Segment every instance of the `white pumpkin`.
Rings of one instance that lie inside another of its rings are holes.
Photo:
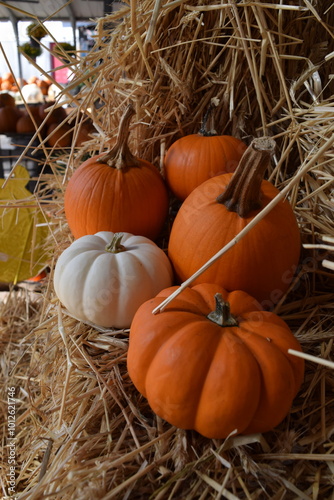
[[[128,328],[135,313],[141,304],[152,298],[163,289],[172,285],[173,271],[169,260],[165,253],[152,241],[145,237],[133,235],[129,233],[100,232],[93,235],[88,235],[77,239],[61,254],[56,264],[54,275],[54,286],[56,294],[60,301],[74,317],[80,320],[90,322],[102,327]]]
[[[40,103],[44,102],[44,98],[43,94],[41,90],[36,83],[30,83],[32,84],[28,84],[24,85],[21,89],[21,92],[25,102],[30,103]]]

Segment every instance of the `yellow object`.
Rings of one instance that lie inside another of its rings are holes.
[[[29,180],[29,174],[23,166],[19,165],[15,169],[14,176],[7,180],[6,185],[4,179],[0,179],[0,281],[14,284],[37,275],[47,264],[47,253],[44,247],[45,240],[49,232],[47,221],[39,207],[35,197],[25,188]]]

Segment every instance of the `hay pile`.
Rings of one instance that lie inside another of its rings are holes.
[[[206,439],[193,432],[175,429],[152,414],[146,402],[133,387],[126,372],[128,331],[101,330],[70,317],[60,306],[53,292],[52,279],[53,261],[50,275],[41,286],[42,293],[24,289],[12,290],[1,305],[0,341],[3,399],[1,405],[4,421],[7,416],[7,387],[16,387],[16,442],[17,464],[16,491],[20,499],[56,498],[60,499],[205,499],[210,498],[245,499],[333,499],[334,481],[334,379],[333,375],[334,307],[333,277],[334,245],[334,145],[334,88],[332,71],[334,54],[334,11],[329,2],[210,2],[133,0],[118,13],[98,20],[95,50],[69,63],[74,75],[73,83],[63,92],[73,109],[67,120],[73,125],[90,116],[98,133],[79,150],[61,151],[55,159],[54,151],[45,152],[52,174],[40,174],[44,185],[35,195],[43,199],[45,187],[52,188],[55,196],[43,206],[52,219],[50,245],[55,259],[71,240],[63,212],[63,194],[69,177],[85,155],[104,149],[114,140],[120,115],[129,99],[135,104],[136,116],[132,123],[132,146],[138,155],[162,167],[163,152],[178,136],[198,131],[204,114],[212,98],[216,104],[214,126],[219,134],[235,134],[248,143],[252,137],[267,134],[276,139],[277,153],[268,176],[280,189],[286,188],[300,225],[304,247],[300,267],[288,293],[274,309],[287,322],[300,342],[307,357],[305,381],[289,415],[274,431],[261,435],[233,437],[223,441]],[[7,427],[1,427],[4,456],[3,487],[5,492]],[[83,89],[74,97],[70,91],[83,82]],[[168,230],[160,243],[165,246]]]

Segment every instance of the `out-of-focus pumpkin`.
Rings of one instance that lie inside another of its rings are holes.
[[[96,234],[84,236],[74,241],[60,256],[55,267],[54,278],[54,285],[57,296],[64,306],[78,319],[91,322],[99,326],[105,327],[128,328],[136,311],[140,305],[164,288],[172,284],[172,270],[169,260],[161,248],[147,238],[126,233],[100,232]]]
[[[37,103],[38,104],[34,104],[30,103],[29,105],[28,103],[28,107],[30,114],[32,114],[36,120],[40,121],[39,106],[41,106]]]
[[[6,90],[10,91],[12,88],[12,84],[9,80],[5,80],[3,79],[1,83],[1,90]]]
[[[60,106],[61,107],[54,107],[55,103],[54,101],[50,102],[51,101],[44,103],[39,106],[39,113],[40,117],[43,121],[46,119],[45,123],[47,124],[45,125],[50,125],[52,123],[60,124],[62,121],[66,119],[66,112],[64,108]]]
[[[96,131],[93,125],[89,122],[83,122],[85,123],[80,123],[78,126],[78,131],[73,132],[73,140],[75,140],[75,145],[76,147],[80,147],[83,143],[88,141],[92,139],[91,135],[90,134]]]
[[[59,84],[57,85],[53,83],[49,86],[48,91],[48,96],[49,100],[54,101],[55,99],[59,103],[65,102],[67,99],[66,95],[64,94],[60,95],[62,91],[62,86]]]
[[[153,315],[152,310],[174,291],[175,287],[164,290],[153,299],[146,302],[138,309],[131,324],[127,362],[129,376],[138,390],[147,400],[154,412],[171,424],[184,429],[192,429],[209,438],[226,438],[232,431],[239,434],[260,433],[272,430],[285,418],[300,387],[304,376],[304,361],[288,353],[289,348],[301,352],[301,347],[284,321],[271,312],[263,311],[254,298],[241,291],[226,292],[223,288],[213,284],[202,284],[184,290],[160,313]]]
[[[134,112],[133,108],[130,104],[122,117],[116,144],[111,151],[93,157],[85,161],[74,173],[69,182],[65,191],[64,203],[66,217],[73,235],[77,238],[87,234],[93,234],[99,231],[124,231],[134,234],[145,236],[154,240],[160,233],[167,217],[169,206],[169,200],[167,188],[158,170],[150,163],[133,155],[128,146],[129,123]]]
[[[30,77],[29,77],[27,81],[27,84],[37,84],[38,79],[39,80],[37,76],[35,75]]]
[[[7,92],[3,92],[1,93],[0,94],[0,107],[8,106],[15,107],[16,105],[15,99],[14,96]]]
[[[234,174],[224,174],[210,179],[195,189],[183,203],[175,219],[171,230],[168,249],[168,254],[179,282],[185,281],[198,270],[237,235],[280,191],[270,183],[262,178],[269,165],[275,146],[274,141],[266,138],[254,140],[244,154]],[[239,241],[196,279],[193,283],[211,282],[220,284],[229,291],[240,289],[245,291],[261,302],[268,301],[268,307],[277,302],[288,289],[298,265],[301,247],[300,233],[294,213],[288,200],[282,200]]]
[[[48,95],[48,89],[50,85],[46,80],[42,79],[38,79],[36,82],[36,83],[41,90],[43,95],[46,96]]]
[[[21,89],[22,96],[25,103],[42,103],[44,100],[43,95],[40,89],[36,83],[29,83],[25,85],[24,85]]]
[[[48,139],[47,140],[48,144],[52,147],[63,148],[70,147],[72,140],[72,129],[69,124],[65,123],[60,125],[56,123],[51,123],[47,128],[47,135]]]
[[[10,72],[5,72],[2,76],[2,81],[7,81],[11,83],[12,85],[15,81],[13,74]]]
[[[2,134],[11,133],[15,133],[16,131],[16,125],[19,118],[19,114],[16,108],[12,106],[3,106],[5,107],[0,107],[0,133]]]
[[[28,113],[24,113],[18,120],[16,124],[16,132],[22,134],[31,134],[35,133],[38,128],[41,124],[41,120],[39,117],[33,116],[33,119]]]

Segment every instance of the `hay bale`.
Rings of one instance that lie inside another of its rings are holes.
[[[331,72],[334,49],[332,33],[334,13],[325,3],[235,2],[216,4],[198,2],[133,0],[119,12],[97,21],[96,47],[83,58],[69,63],[74,73],[73,83],[62,92],[74,108],[66,120],[71,124],[79,123],[86,114],[92,119],[98,135],[78,150],[73,148],[60,154],[45,153],[53,174],[41,174],[42,186],[38,195],[43,207],[53,219],[50,243],[55,258],[71,240],[63,212],[63,195],[67,180],[84,155],[105,149],[115,136],[120,115],[128,100],[134,101],[136,115],[132,128],[132,144],[137,154],[161,167],[164,150],[179,136],[197,131],[209,103],[215,98],[215,128],[219,133],[233,134],[248,142],[255,136],[268,134],[277,141],[277,155],[268,176],[280,189],[286,188],[300,225],[304,247],[301,264],[292,287],[274,310],[290,325],[307,355],[305,381],[289,415],[274,431],[261,435],[231,437],[223,441],[205,439],[194,432],[175,429],[154,415],[132,385],[126,370],[128,331],[101,330],[73,319],[59,306],[52,287],[52,271],[37,296],[28,291],[11,291],[1,306],[1,355],[4,423],[7,419],[6,388],[15,387],[16,402],[16,492],[22,500],[51,496],[64,499],[156,498],[206,498],[222,496],[230,499],[243,498],[329,498],[333,487],[334,462],[332,437],[334,428],[333,380],[333,271],[321,262],[334,260],[333,187],[333,81]],[[85,87],[73,98],[71,90],[83,83]],[[2,426],[3,441],[8,442],[7,426]]]

